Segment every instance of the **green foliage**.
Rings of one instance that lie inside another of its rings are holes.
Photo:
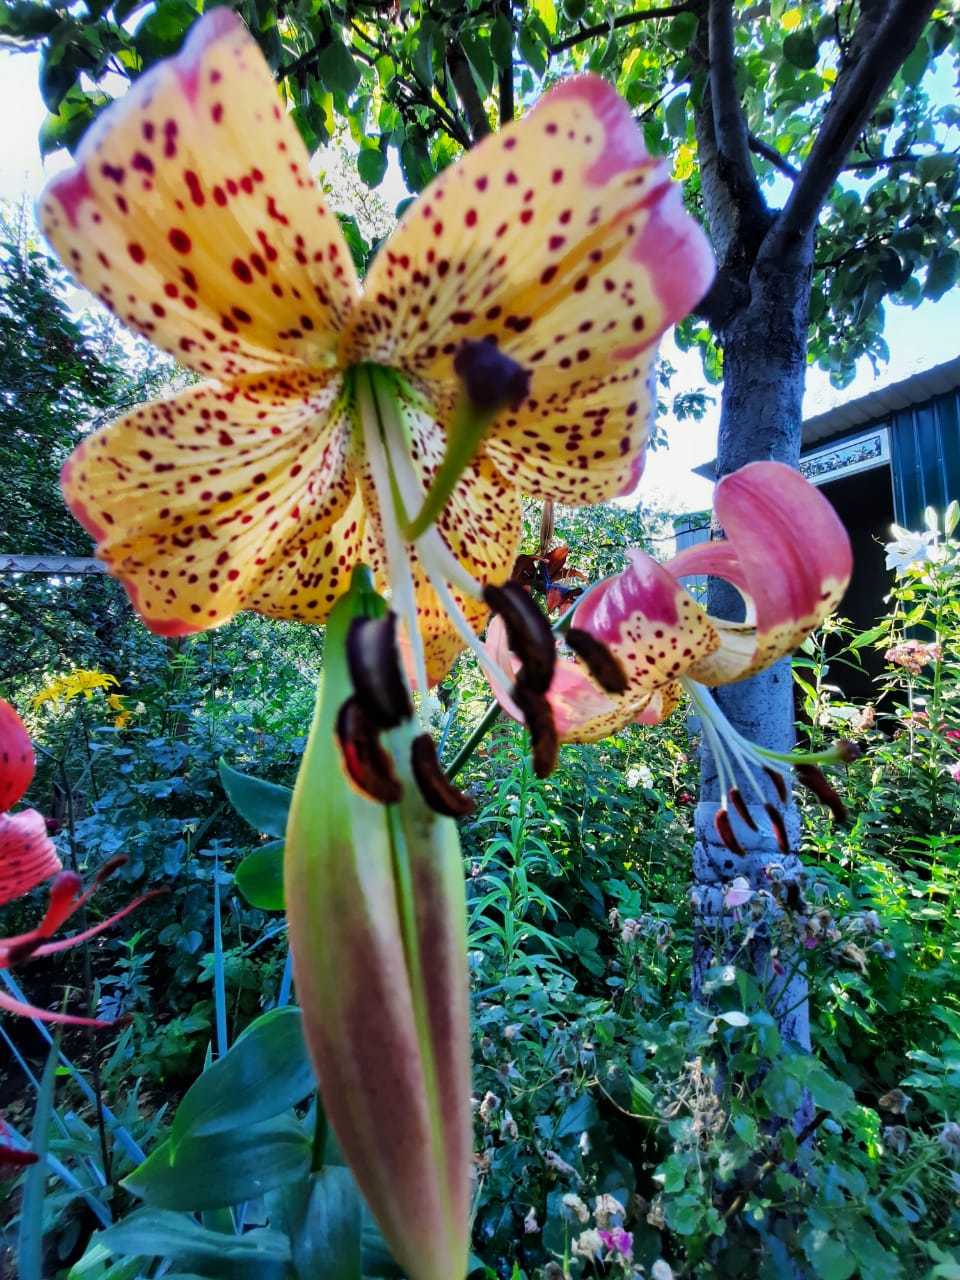
[[[394,154],[410,191],[418,192],[478,136],[478,123],[455,87],[452,69],[462,57],[485,119],[505,121],[559,76],[588,69],[610,77],[639,114],[652,152],[676,152],[676,172],[686,183],[689,204],[696,209],[701,202],[696,112],[705,95],[707,71],[697,57],[697,8],[658,20],[624,1],[613,6],[536,0],[511,5],[483,0],[438,6],[417,0],[401,6],[266,1],[258,6],[238,5],[282,85],[309,150],[349,138],[362,186],[378,187]],[[940,5],[858,139],[841,180],[828,193],[820,223],[809,330],[810,356],[843,384],[862,353],[878,363],[888,354],[882,338],[884,304],[911,305],[940,296],[956,282],[958,267],[958,114],[941,90],[960,46],[956,13]],[[831,17],[813,0],[738,11],[734,47],[736,81],[748,131],[761,144],[754,162],[770,204],[783,205],[794,173],[804,166],[841,68],[859,55],[855,26],[859,6],[843,3]],[[187,0],[161,0],[130,29],[130,0],[117,0],[65,18],[45,3],[0,4],[0,34],[42,51],[41,85],[51,114],[42,131],[42,147],[74,146],[107,99],[103,90],[84,87],[118,71],[132,78],[179,47],[199,13]],[[688,326],[687,340],[699,346],[709,377],[719,373],[714,336],[704,324]]]

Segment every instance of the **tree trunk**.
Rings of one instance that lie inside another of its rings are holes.
[[[774,459],[795,466],[799,458],[806,357],[806,340],[813,244],[809,237],[787,261],[759,256],[749,278],[749,301],[731,317],[724,331],[724,377],[718,449],[718,479],[752,461]],[[700,992],[705,969],[726,959],[713,954],[710,940],[732,923],[723,906],[723,885],[742,875],[754,889],[770,889],[769,868],[777,863],[787,878],[800,872],[799,858],[781,853],[762,807],[749,806],[759,831],[753,832],[733,812],[730,817],[745,855],[733,854],[719,839],[714,822],[720,799],[716,768],[708,748],[703,745],[701,799],[697,809],[694,855],[694,903],[700,939],[695,960],[694,991]],[[745,682],[716,690],[717,701],[736,729],[749,739],[777,750],[790,750],[794,741],[793,690],[789,658]],[[789,979],[786,991],[772,973],[768,943],[759,936],[752,956],[754,976],[764,982],[772,976],[771,999],[783,1038],[807,1049],[810,1045],[806,984],[802,970]],[[733,619],[743,616],[741,599],[729,585],[711,578],[708,599],[710,613]],[[797,847],[800,826],[797,811],[790,799],[784,815],[791,850]],[[765,781],[771,803],[779,801],[770,783]],[[745,799],[754,793],[746,785],[742,790]]]

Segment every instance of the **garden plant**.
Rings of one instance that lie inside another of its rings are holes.
[[[883,300],[910,305],[945,294],[957,278],[956,113],[930,87],[960,46],[953,6],[902,0],[754,5],[702,0],[630,10],[573,0],[363,3],[54,5],[0,3],[0,35],[41,55],[42,149],[72,151],[30,211],[4,212],[0,286],[5,552],[96,556],[108,574],[0,579],[0,995],[3,1266],[23,1280],[467,1280],[802,1276],[956,1280],[960,1263],[960,504],[926,512],[924,529],[890,531],[887,595],[869,630],[842,616],[854,558],[841,518],[797,468],[804,369],[815,360],[843,384],[860,355],[883,359]],[[710,393],[675,385],[658,343],[670,329],[723,389],[711,539],[669,554],[663,514],[642,505],[645,453],[662,442],[657,396],[695,431]],[[392,216],[376,195],[396,157],[408,193]],[[869,701],[845,693],[867,660],[876,676]],[[95,296],[99,319],[76,313],[69,280]],[[314,172],[321,143],[357,169]]]

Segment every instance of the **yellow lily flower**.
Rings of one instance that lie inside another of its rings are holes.
[[[234,13],[219,7],[198,21],[180,54],[152,70],[89,131],[72,170],[51,181],[38,206],[45,234],[70,271],[125,323],[210,380],[130,413],[84,442],[63,469],[65,497],[149,627],[162,635],[181,635],[215,626],[244,609],[312,622],[324,621],[359,559],[371,564],[405,625],[420,689],[441,676],[488,616],[482,586],[509,578],[520,532],[520,494],[583,505],[631,491],[640,477],[651,406],[649,375],[658,337],[701,298],[713,274],[712,254],[661,160],[650,158],[627,105],[601,78],[582,76],[558,85],[523,119],[481,143],[428,187],[378,253],[361,290],[346,243],[310,174],[308,156],[257,46]]]

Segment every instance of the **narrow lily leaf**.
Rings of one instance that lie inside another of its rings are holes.
[[[285,903],[283,885],[283,868],[284,846],[282,841],[273,841],[244,858],[235,869],[234,876],[236,886],[250,905],[263,910],[283,910]]]
[[[130,1214],[120,1223],[101,1233],[97,1241],[116,1256],[166,1257],[175,1263],[206,1264],[213,1262],[251,1263],[250,1276],[263,1280],[282,1275],[284,1266],[290,1261],[289,1243],[285,1235],[275,1231],[258,1229],[233,1237],[205,1229],[185,1214],[148,1208]]]
[[[215,1020],[218,1057],[224,1057],[229,1048],[227,1020],[224,960],[222,934],[219,858],[214,861],[213,876],[213,940]]]
[[[237,813],[259,832],[280,839],[284,836],[292,793],[289,789],[234,769],[221,759],[219,769],[221,781],[228,798]]]
[[[146,1161],[122,1182],[125,1187],[155,1208],[188,1211],[217,1208],[257,1198],[268,1191],[304,1177],[310,1168],[311,1143],[299,1122],[291,1115],[252,1126],[200,1137],[188,1136],[174,1150],[169,1140],[156,1147]]]
[[[42,1280],[43,1209],[48,1175],[46,1158],[53,1103],[58,1055],[58,1037],[54,1042],[48,1054],[37,1097],[31,1147],[40,1159],[26,1171],[23,1187],[17,1253],[18,1269],[17,1273],[21,1280]]]
[[[196,1080],[180,1103],[173,1121],[170,1138],[171,1149],[179,1162],[178,1148],[181,1141],[254,1125],[281,1113],[307,1096],[314,1087],[315,1081],[304,1042],[300,1009],[286,1007],[273,1010],[258,1018],[239,1038],[227,1054],[216,1062]]]

